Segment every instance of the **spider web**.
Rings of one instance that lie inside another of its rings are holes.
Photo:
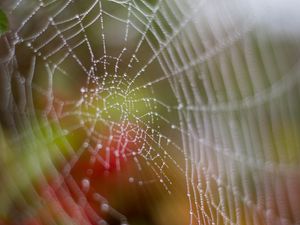
[[[12,21],[12,31],[1,40],[8,53],[1,59],[2,85],[1,92],[3,124],[12,130],[13,144],[17,146],[25,142],[24,149],[33,148],[32,161],[38,162],[36,176],[44,176],[49,167],[53,177],[58,177],[52,185],[43,192],[47,199],[60,199],[60,195],[72,196],[67,203],[69,207],[76,207],[77,199],[82,199],[76,216],[80,224],[107,224],[102,214],[97,212],[87,198],[100,205],[100,210],[113,216],[123,224],[128,224],[126,217],[110,206],[107,200],[93,186],[94,167],[98,166],[106,174],[124,171],[128,161],[134,164],[127,181],[142,186],[157,182],[168,193],[172,194],[173,181],[170,175],[176,169],[186,178],[186,192],[190,209],[190,224],[300,224],[299,209],[299,109],[298,104],[299,90],[299,51],[295,34],[291,32],[283,41],[273,29],[267,29],[253,2],[225,1],[111,0],[65,1],[57,0],[41,1],[20,0],[3,2],[4,7]],[[5,205],[17,195],[23,197],[11,179],[5,177],[6,186],[1,189],[2,211],[6,211]],[[55,206],[42,219],[47,220],[60,210],[60,217],[66,222],[69,217],[62,204],[57,200]],[[71,173],[86,157],[85,175],[79,178]],[[36,188],[32,186],[33,199],[40,198]],[[33,210],[34,206],[24,198],[24,203]],[[47,146],[51,151],[40,151],[41,146]],[[278,24],[279,31],[286,31],[283,24]],[[22,166],[16,163],[16,175]],[[38,141],[33,143],[29,137],[35,137]],[[30,176],[26,181],[30,187]]]

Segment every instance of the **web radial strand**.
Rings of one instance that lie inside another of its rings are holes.
[[[157,183],[167,193],[172,194],[175,188],[176,173],[185,176],[189,219],[189,224],[296,224],[300,222],[299,141],[299,49],[298,44],[299,30],[292,29],[285,19],[279,21],[276,9],[282,7],[283,17],[294,16],[292,7],[266,1],[263,5],[270,7],[270,20],[262,12],[257,0],[248,1],[142,0],[90,0],[82,2],[70,0],[35,1],[19,0],[0,3],[13,21],[10,33],[0,38],[7,53],[0,60],[1,76],[5,89],[1,87],[1,125],[9,127],[14,135],[11,141],[15,148],[24,144],[21,150],[31,149],[33,157],[11,165],[12,177],[16,180],[18,171],[36,161],[36,172],[19,182],[4,177],[4,187],[0,192],[0,204],[1,214],[10,210],[5,206],[11,201],[21,200],[28,210],[37,212],[42,206],[30,203],[38,199],[47,199],[48,213],[42,215],[40,220],[56,222],[54,215],[59,211],[59,221],[69,222],[70,218],[65,206],[77,209],[76,220],[83,224],[108,224],[103,214],[108,214],[123,224],[128,224],[127,218],[111,206],[108,200],[99,193],[93,180],[97,168],[106,175],[114,172],[121,173],[129,162],[133,162],[133,169],[129,173],[128,182],[142,186]],[[40,191],[32,183],[34,178],[39,177],[44,188]],[[31,202],[22,193],[23,188],[29,191]],[[85,176],[79,176],[74,172],[84,168]],[[48,151],[38,151],[42,146],[47,146]],[[69,196],[67,203],[62,201],[62,196]],[[51,171],[51,183],[46,171]],[[11,151],[5,143],[4,151]],[[296,3],[289,0],[287,5]]]

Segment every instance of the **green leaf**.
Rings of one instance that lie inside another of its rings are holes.
[[[0,36],[6,32],[7,32],[9,28],[8,25],[8,19],[5,13],[0,9]]]

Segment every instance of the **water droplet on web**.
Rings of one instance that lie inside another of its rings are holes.
[[[85,148],[89,147],[89,143],[88,142],[84,142],[83,145],[84,149]]]
[[[89,179],[85,178],[86,179],[83,179],[81,183],[82,187],[82,189],[84,192],[88,192],[90,187],[90,183]]]
[[[108,224],[105,220],[101,220],[97,222],[97,225],[108,225]]]
[[[110,207],[109,206],[107,203],[103,203],[102,205],[101,203],[101,210],[104,212],[108,212]]]
[[[81,93],[84,93],[86,90],[83,86],[80,90]]]

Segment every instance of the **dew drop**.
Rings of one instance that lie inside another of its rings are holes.
[[[102,205],[101,203],[101,210],[104,212],[108,212],[109,210],[109,205],[107,203],[103,203]]]
[[[83,86],[80,90],[81,93],[84,93],[86,90]]]
[[[84,142],[83,145],[84,148],[86,148],[90,145],[89,144],[88,142]]]
[[[82,189],[84,192],[88,192],[90,187],[90,183],[89,179],[85,178],[84,178],[81,183],[82,187]]]

